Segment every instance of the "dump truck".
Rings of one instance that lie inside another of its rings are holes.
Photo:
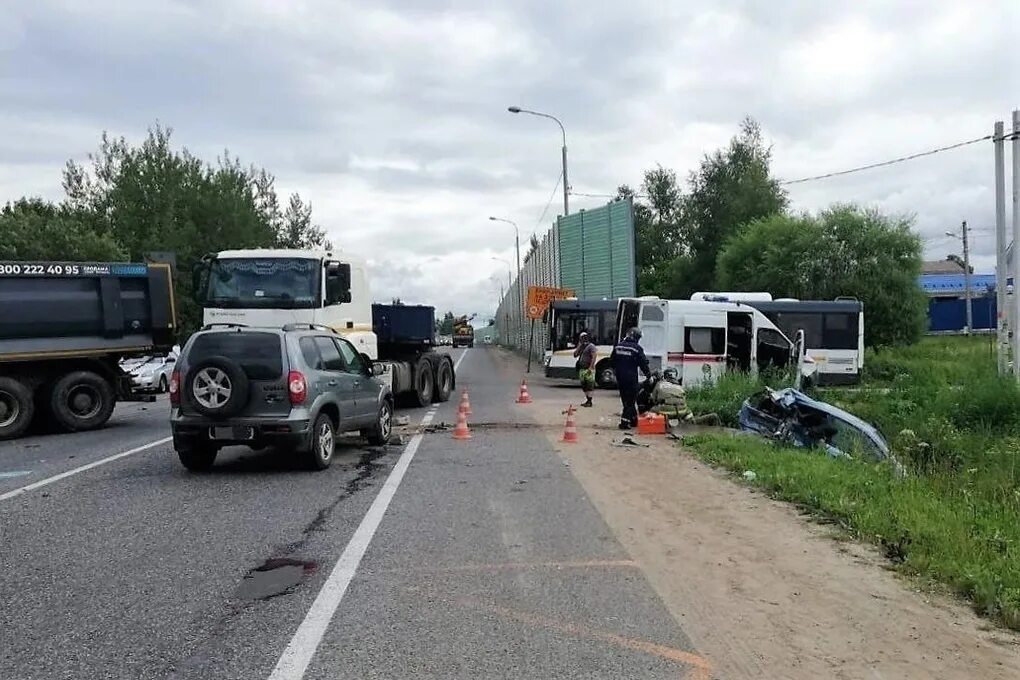
[[[466,316],[456,317],[453,322],[453,336],[452,343],[453,347],[473,347],[474,341],[474,328],[469,322],[474,318],[474,314],[470,317]]]
[[[177,328],[172,272],[169,264],[50,262],[0,262],[0,439],[18,438],[28,429],[34,418],[44,419],[69,432],[99,428],[108,421],[118,400],[152,401],[155,397],[136,393],[130,376],[118,363],[126,357],[169,352],[174,345]]]
[[[380,379],[389,380],[395,398],[421,406],[448,400],[456,384],[453,362],[449,355],[436,351],[435,310],[429,306],[372,304],[366,265],[363,259],[346,253],[326,251],[286,249],[246,249],[223,251],[206,256],[195,272],[195,290],[202,291],[203,321],[206,325],[241,325],[279,328],[291,324],[304,324],[328,328],[345,337],[370,362],[383,364],[384,372]]]

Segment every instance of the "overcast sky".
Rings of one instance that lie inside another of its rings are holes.
[[[211,160],[224,149],[276,174],[281,192],[300,191],[335,244],[371,259],[377,300],[393,296],[460,312],[492,313],[507,267],[490,258],[513,259],[513,229],[486,219],[491,213],[518,222],[523,242],[536,229],[543,233],[562,210],[562,195],[553,191],[560,171],[560,133],[554,122],[505,111],[512,104],[558,115],[567,129],[571,185],[576,192],[611,193],[619,183],[639,184],[642,171],[659,163],[686,176],[703,155],[727,143],[745,114],[757,118],[773,146],[775,174],[791,179],[857,166],[985,135],[1020,104],[1020,0],[987,0],[979,4],[937,0],[834,3],[803,0],[568,2],[474,2],[407,0],[365,2],[278,0],[88,0],[0,0],[0,203],[27,194],[59,199],[61,166],[94,150],[103,130],[138,142],[156,120],[173,127],[176,142]],[[789,186],[793,207],[813,210],[837,201],[853,201],[915,215],[931,259],[960,249],[942,233],[967,219],[973,228],[976,268],[991,271],[994,219],[991,142],[985,142],[927,158],[850,176]],[[602,199],[573,197],[571,209],[600,205]]]

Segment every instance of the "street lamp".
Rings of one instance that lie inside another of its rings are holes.
[[[965,291],[966,331],[968,335],[972,332],[973,327],[970,272],[968,230],[967,222],[963,220],[961,228],[961,235],[951,231],[944,232],[948,236],[960,240],[962,244],[964,265]]]
[[[521,263],[519,243],[519,229],[517,224],[513,221],[508,219],[490,216],[488,220],[506,223],[512,225],[515,231],[515,243],[517,266],[518,289],[517,330],[517,335],[518,345],[522,340],[522,325],[523,303],[523,296],[521,274]]]
[[[515,114],[522,113],[550,119],[556,122],[560,126],[562,137],[562,172],[563,192],[564,216],[569,215],[569,188],[567,168],[567,147],[564,127],[561,121],[554,116],[545,113],[529,110],[516,106],[511,106],[506,110]]]

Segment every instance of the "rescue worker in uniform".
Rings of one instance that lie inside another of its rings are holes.
[[[615,346],[611,356],[622,405],[621,421],[618,428],[622,430],[636,427],[638,415],[637,410],[637,396],[639,387],[638,372],[643,373],[646,378],[651,375],[648,361],[643,349],[639,343],[641,336],[640,330],[636,327],[629,330],[625,339]]]

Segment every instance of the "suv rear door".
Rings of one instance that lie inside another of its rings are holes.
[[[189,375],[197,364],[212,357],[227,357],[239,365],[249,380],[249,392],[246,404],[236,415],[240,417],[275,417],[288,415],[291,408],[287,392],[286,379],[286,366],[281,335],[275,332],[237,330],[201,332],[194,339],[186,355],[187,364],[182,367],[184,371],[182,389],[191,389],[188,379]],[[193,411],[189,399],[182,399],[182,411]]]

